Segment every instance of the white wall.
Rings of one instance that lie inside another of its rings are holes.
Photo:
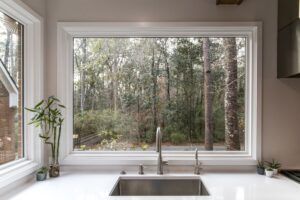
[[[300,79],[276,79],[276,65],[277,9],[277,0],[245,0],[241,6],[215,6],[215,0],[46,0],[47,33],[46,44],[46,93],[49,95],[56,93],[56,23],[59,21],[93,21],[165,21],[260,21],[264,22],[263,29],[263,100],[262,111],[263,115],[262,119],[263,131],[263,158],[268,159],[273,157],[283,162],[284,166],[289,168],[296,167],[300,168],[300,133],[299,129],[300,121]],[[41,0],[22,0],[42,15],[44,15]]]
[[[33,10],[38,14],[43,17],[46,17],[46,0],[20,0],[26,4]]]

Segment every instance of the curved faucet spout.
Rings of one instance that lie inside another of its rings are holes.
[[[195,153],[196,166],[197,164],[198,166],[198,161],[199,163],[198,158],[198,148],[196,148]]]

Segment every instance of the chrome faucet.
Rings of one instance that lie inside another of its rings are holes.
[[[165,161],[163,161],[162,156],[162,135],[160,129],[160,127],[158,127],[156,133],[156,152],[158,152],[157,169],[157,174],[162,175],[163,173],[163,165],[165,165],[168,163]]]
[[[195,154],[195,165],[194,174],[195,174],[199,175],[200,173],[201,168],[201,164],[198,159],[198,149],[196,149]]]

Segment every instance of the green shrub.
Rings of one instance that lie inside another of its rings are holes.
[[[122,137],[124,139],[129,139],[134,127],[136,126],[134,120],[129,116],[120,112],[116,112],[108,110],[104,110],[102,111],[86,111],[82,113],[75,114],[74,119],[74,133],[78,135],[79,137],[87,135],[98,135],[102,140],[111,141],[115,141]]]
[[[170,136],[174,131],[171,126],[167,126],[163,128],[162,131],[163,135],[162,133],[162,141],[165,142],[170,142]]]
[[[145,135],[144,142],[150,144],[154,142],[155,142],[155,132],[153,130],[149,130],[147,131],[146,131]]]
[[[97,116],[96,112],[85,112],[82,114],[76,114],[74,117],[74,133],[79,135],[80,136],[95,134],[97,134],[97,125],[98,121],[97,120]]]
[[[170,137],[172,143],[176,145],[180,144],[184,142],[185,142],[186,138],[185,135],[177,132],[178,133],[172,133]]]

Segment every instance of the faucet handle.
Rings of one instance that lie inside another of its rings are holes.
[[[123,169],[120,173],[121,175],[125,175],[126,173],[125,169],[124,171]]]
[[[144,168],[143,164],[140,164],[139,166],[139,170],[138,174],[143,175],[144,173]]]

